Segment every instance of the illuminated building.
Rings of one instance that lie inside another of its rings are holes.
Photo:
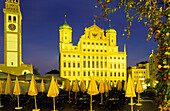
[[[140,62],[139,64],[138,62],[136,66],[132,66],[128,68],[128,74],[132,74],[131,75],[133,79],[135,84],[137,83],[138,77],[140,81],[141,80],[142,85],[144,89],[146,89],[146,85],[144,81],[145,79],[149,79],[150,78],[149,73],[149,63],[147,62]]]
[[[149,57],[149,72],[151,80],[152,81],[151,86],[155,86],[157,82],[156,79],[156,75],[158,72],[158,67],[157,69],[158,63],[158,59],[156,57],[156,52],[154,53],[152,49],[152,53]]]
[[[3,9],[4,15],[4,64],[0,64],[0,72],[4,72],[16,75],[20,75],[29,73],[33,73],[33,69],[32,65],[25,65],[22,60],[22,39],[21,30],[22,26],[21,23],[22,17],[20,9],[19,0],[6,0],[5,4],[5,8]]]
[[[124,45],[124,52],[120,52],[118,51],[118,47],[116,43],[116,30],[112,29],[110,24],[108,29],[104,30],[97,26],[94,20],[94,25],[91,26],[85,29],[84,35],[82,35],[77,45],[78,46],[74,46],[72,42],[72,27],[69,26],[65,19],[65,23],[61,26],[59,28],[59,35],[60,41],[59,45],[60,51],[60,76],[67,79],[71,80],[72,83],[75,79],[82,80],[82,79],[86,81],[86,85],[87,87],[89,80],[90,82],[90,76],[93,75],[98,82],[103,79],[104,80],[110,80],[111,83],[115,82],[115,83],[119,80],[126,80],[126,69],[127,63],[126,56],[126,48]]]

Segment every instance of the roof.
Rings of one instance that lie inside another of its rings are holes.
[[[107,31],[105,31],[106,33],[111,32],[115,32],[116,34],[116,30],[111,27],[111,20],[109,20],[109,28],[105,30]]]
[[[72,29],[72,27],[68,25],[66,19],[66,14],[65,16],[65,21],[63,25],[58,28],[63,29]]]

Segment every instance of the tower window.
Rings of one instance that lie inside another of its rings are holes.
[[[11,16],[9,16],[8,21],[11,22]]]
[[[18,2],[18,0],[15,1]]]
[[[13,17],[13,22],[17,23],[16,22],[16,16]]]
[[[13,65],[13,62],[11,62],[11,65]]]

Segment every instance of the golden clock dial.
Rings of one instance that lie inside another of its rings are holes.
[[[14,31],[16,28],[17,27],[13,24],[9,24],[8,27],[10,30]]]

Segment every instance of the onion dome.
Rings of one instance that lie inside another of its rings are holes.
[[[66,19],[66,14],[65,16],[65,21],[63,25],[58,28],[63,29],[72,29],[72,27],[68,25]]]

